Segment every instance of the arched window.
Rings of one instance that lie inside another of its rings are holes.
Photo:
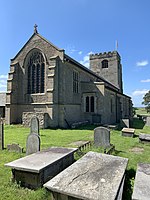
[[[86,112],[89,112],[89,96],[87,96],[86,99]]]
[[[91,95],[87,96],[86,96],[85,100],[86,106],[85,111],[88,112],[95,112],[95,100],[94,96],[89,96]]]
[[[30,56],[28,60],[27,66],[28,70],[28,92],[29,94],[40,93],[44,93],[45,76],[45,68],[44,59],[41,53],[37,51],[34,51]]]
[[[102,68],[108,68],[108,60],[103,60],[102,63]]]
[[[91,96],[91,103],[90,101],[91,105],[91,112],[94,112],[94,96]]]

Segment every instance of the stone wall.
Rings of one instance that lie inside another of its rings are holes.
[[[37,113],[29,112],[23,112],[22,119],[22,124],[25,126],[30,127],[30,123],[32,118],[34,117],[32,116],[38,116],[36,117],[40,120],[39,121],[40,128],[47,128],[48,126],[48,122],[47,124],[48,118],[48,113],[36,112]]]

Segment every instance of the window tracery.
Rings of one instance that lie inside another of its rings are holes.
[[[39,52],[38,51],[34,51],[30,56],[28,60],[27,66],[28,72],[28,92],[29,94],[40,93],[44,93],[45,76],[45,68],[44,59],[43,55]]]

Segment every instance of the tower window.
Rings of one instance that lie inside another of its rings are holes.
[[[44,59],[41,53],[37,51],[35,52],[34,52],[30,55],[29,60],[27,65],[28,67],[28,92],[29,94],[40,93],[44,93],[45,76],[45,68]]]
[[[102,68],[108,68],[108,60],[103,60],[102,63]]]

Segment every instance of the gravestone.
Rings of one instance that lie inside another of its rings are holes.
[[[13,152],[22,153],[23,153],[23,148],[18,145],[20,144],[8,144],[7,147],[8,150]]]
[[[110,146],[110,130],[104,127],[98,127],[94,129],[94,145],[96,146],[100,146],[105,147],[105,148]]]
[[[147,116],[146,121],[146,126],[150,126],[150,116]]]
[[[27,138],[26,147],[26,155],[29,155],[37,152],[40,151],[40,142],[39,127],[39,121],[37,117],[35,116],[31,119],[30,132],[30,133]]]
[[[39,135],[39,119],[35,116],[34,115],[31,119],[30,128],[30,133],[34,133]]]
[[[132,196],[132,200],[149,200],[150,198],[150,164],[146,163],[139,163],[137,167],[137,169],[135,179],[133,192]]]
[[[128,159],[110,155],[93,152],[88,152],[87,154],[60,173],[52,179],[43,185],[51,192],[53,200],[92,200],[122,200],[122,196],[125,176],[125,171],[128,163]]]
[[[4,148],[4,126],[3,121],[0,117],[0,150],[3,150]]]

